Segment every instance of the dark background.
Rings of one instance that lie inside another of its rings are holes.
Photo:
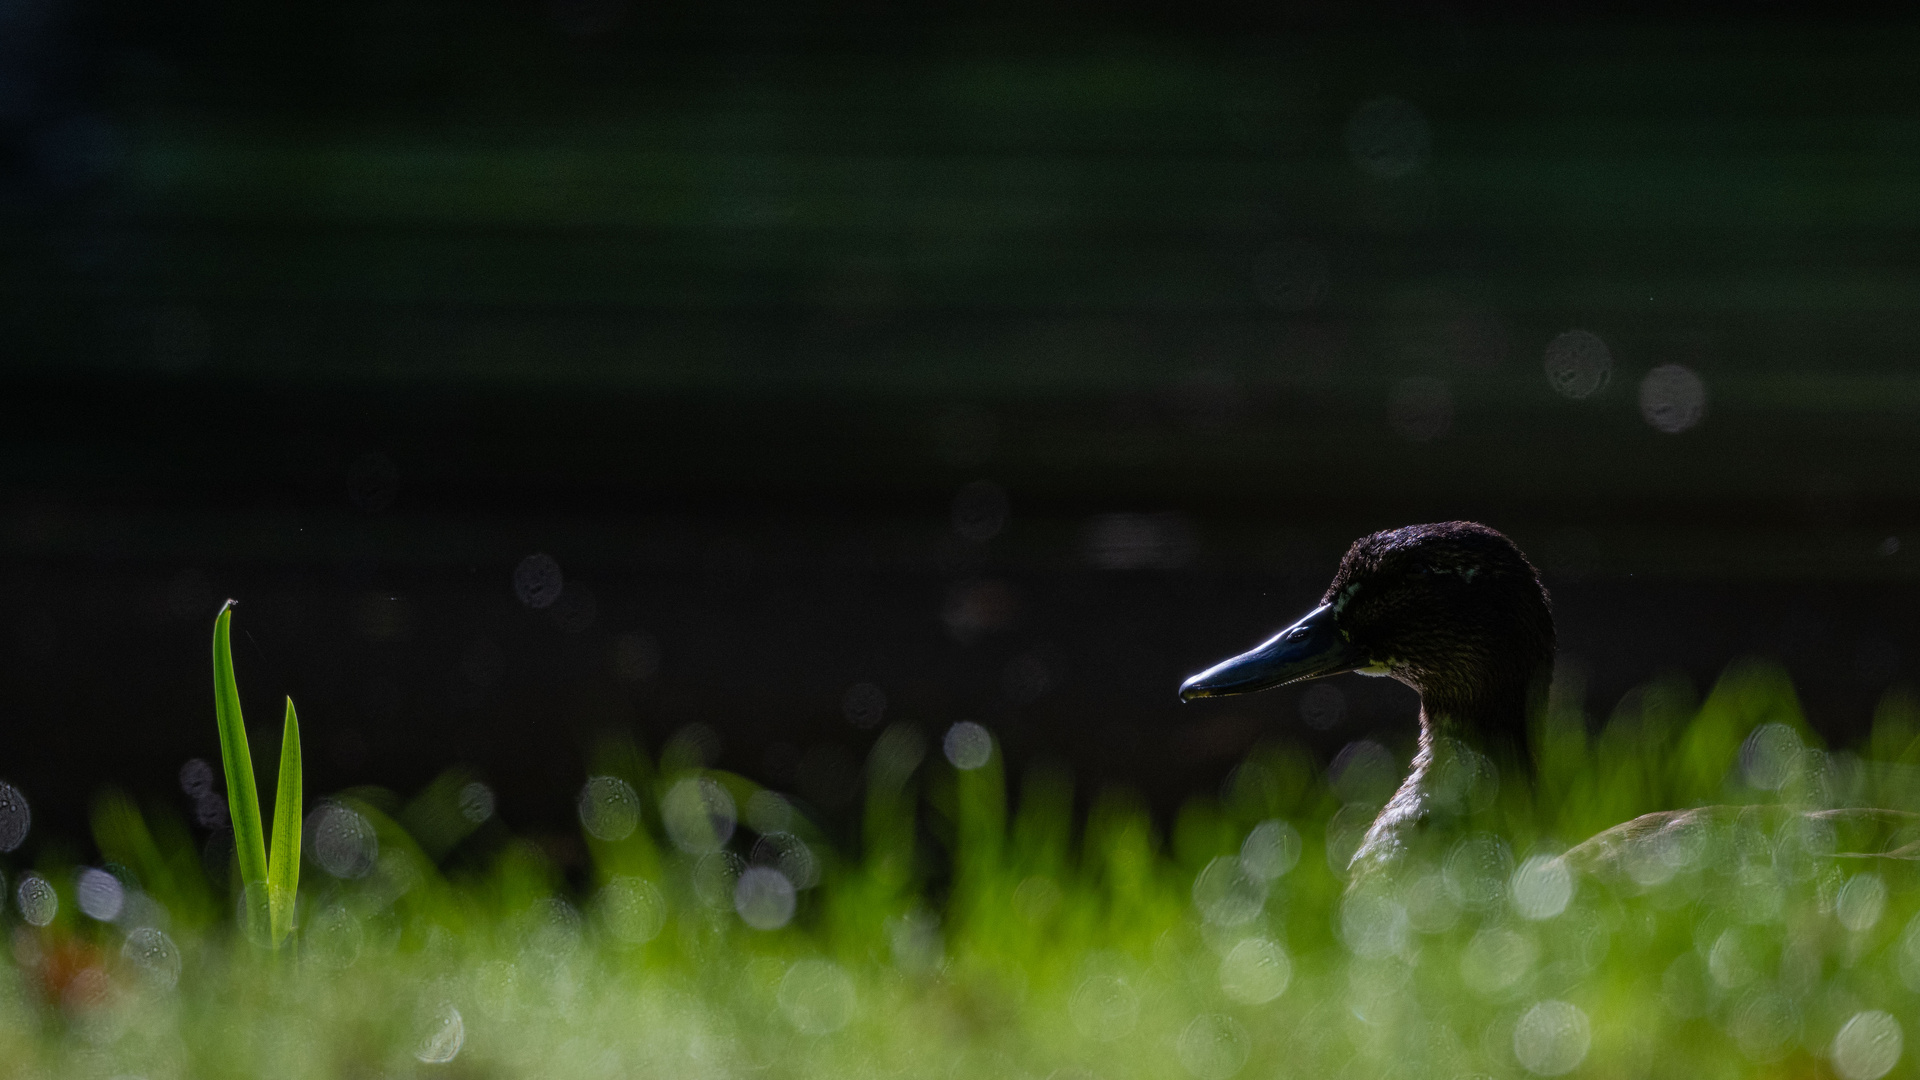
[[[829,817],[848,813],[875,716],[844,705],[859,682],[885,692],[885,721],[987,723],[1015,762],[1064,761],[1084,783],[1127,782],[1164,809],[1207,789],[1261,736],[1303,738],[1324,759],[1353,738],[1410,739],[1413,697],[1385,681],[1341,678],[1346,714],[1324,731],[1303,725],[1296,689],[1192,708],[1174,702],[1178,679],[1303,613],[1355,535],[1422,520],[1469,516],[1509,531],[1546,570],[1565,653],[1597,722],[1632,685],[1677,669],[1703,691],[1729,660],[1763,654],[1789,665],[1817,727],[1844,742],[1920,658],[1920,320],[1920,28],[1769,9],[1386,5],[702,5],[694,12],[616,0],[125,4],[0,0],[0,774],[25,790],[48,829],[77,833],[89,793],[109,780],[166,799],[186,758],[215,755],[206,642],[220,600],[238,597],[236,659],[260,754],[273,747],[281,693],[301,704],[313,792],[369,781],[409,789],[456,761],[490,778],[509,824],[561,827],[597,734],[631,729],[654,751],[679,731],[721,765],[799,792]],[[1699,377],[1705,412],[1684,432],[1659,431],[1642,410],[1642,379],[1674,363]],[[1577,401],[1549,383],[1549,342],[1577,328],[1606,343],[1608,382]],[[515,595],[514,568],[536,551],[555,559],[567,584],[546,609]]]

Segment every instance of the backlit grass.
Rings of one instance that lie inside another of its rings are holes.
[[[199,838],[173,815],[106,792],[94,814],[97,866],[15,866],[8,871],[10,962],[0,963],[0,1076],[83,1077],[1079,1077],[1844,1076],[1910,1075],[1920,1000],[1920,891],[1908,859],[1833,857],[1835,838],[1796,814],[1729,815],[1678,840],[1635,850],[1611,879],[1571,877],[1551,856],[1595,831],[1649,810],[1712,803],[1920,807],[1920,707],[1897,693],[1882,703],[1868,744],[1844,752],[1820,749],[1780,673],[1748,665],[1729,670],[1702,702],[1679,680],[1649,685],[1599,725],[1561,705],[1540,721],[1536,775],[1482,761],[1456,792],[1479,832],[1385,888],[1349,893],[1340,864],[1383,791],[1363,751],[1332,781],[1284,742],[1253,753],[1217,797],[1196,797],[1164,832],[1125,791],[1101,791],[1077,820],[1069,777],[1030,770],[1010,793],[999,752],[981,732],[887,731],[869,759],[860,849],[834,851],[793,803],[723,771],[658,769],[641,747],[614,741],[598,751],[578,798],[592,881],[569,883],[537,847],[502,834],[485,788],[457,770],[406,800],[373,789],[338,793],[311,806],[288,941],[243,930],[242,873],[209,874]]]

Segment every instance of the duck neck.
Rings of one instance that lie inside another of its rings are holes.
[[[1350,879],[1353,883],[1402,861],[1413,847],[1433,844],[1438,837],[1451,835],[1471,800],[1469,790],[1482,765],[1475,737],[1479,731],[1524,730],[1524,697],[1518,700],[1511,716],[1478,709],[1463,709],[1422,697],[1418,748],[1405,779],[1374,820],[1350,864]]]

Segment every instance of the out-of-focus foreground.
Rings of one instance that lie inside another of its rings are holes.
[[[1443,857],[1378,888],[1347,890],[1344,861],[1403,764],[1377,744],[1355,744],[1324,777],[1287,745],[1264,746],[1241,764],[1218,797],[1191,801],[1165,837],[1124,790],[1101,791],[1078,828],[1066,775],[1031,769],[1010,797],[992,733],[967,723],[930,736],[903,724],[885,730],[869,759],[864,835],[856,849],[830,845],[793,800],[666,747],[657,763],[625,742],[605,745],[577,801],[591,877],[567,882],[547,854],[499,826],[488,787],[452,772],[407,801],[367,788],[327,798],[307,818],[308,866],[293,947],[277,956],[232,930],[227,848],[200,845],[174,815],[108,793],[93,815],[104,866],[76,866],[51,857],[8,873],[11,963],[0,980],[0,1074],[19,1077],[768,1076],[1058,1077],[1755,1076],[1817,1072],[1864,1080],[1913,1069],[1904,1045],[1920,995],[1920,884],[1908,860],[1835,856],[1837,837],[1802,815],[1766,815],[1763,805],[1920,807],[1920,703],[1896,694],[1883,700],[1869,741],[1845,751],[1819,749],[1781,672],[1760,665],[1731,668],[1702,703],[1675,680],[1643,687],[1594,736],[1564,697],[1540,725],[1538,777],[1482,760],[1445,794],[1479,828]],[[1565,844],[1648,809],[1709,803],[1754,804],[1756,810],[1629,849],[1608,880],[1571,873],[1554,857]],[[18,847],[25,805],[7,788],[4,840]],[[218,799],[205,769],[184,778],[202,797]]]

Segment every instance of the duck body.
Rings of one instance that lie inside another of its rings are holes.
[[[1460,775],[1486,761],[1484,753],[1526,764],[1528,722],[1542,710],[1553,669],[1555,637],[1549,597],[1535,569],[1508,537],[1482,524],[1454,520],[1375,533],[1357,540],[1343,558],[1318,607],[1254,649],[1214,665],[1182,683],[1182,701],[1241,694],[1346,672],[1392,677],[1420,693],[1419,747],[1405,779],[1374,820],[1350,863],[1350,883],[1358,885],[1449,844],[1467,823],[1455,793]],[[1634,859],[1648,847],[1686,841],[1706,830],[1766,819],[1772,832],[1787,818],[1810,837],[1812,848],[1836,857],[1920,858],[1920,816],[1891,810],[1798,811],[1775,807],[1704,807],[1646,815],[1596,835],[1565,853],[1570,866],[1602,877],[1631,874]]]
[[[1796,847],[1818,857],[1847,860],[1891,859],[1920,862],[1920,815],[1898,810],[1871,808],[1805,809],[1775,804],[1767,805],[1718,805],[1649,813],[1600,832],[1563,853],[1562,859],[1571,869],[1608,882],[1643,885],[1663,877],[1678,856],[1686,856],[1708,837],[1743,831],[1792,840]]]

